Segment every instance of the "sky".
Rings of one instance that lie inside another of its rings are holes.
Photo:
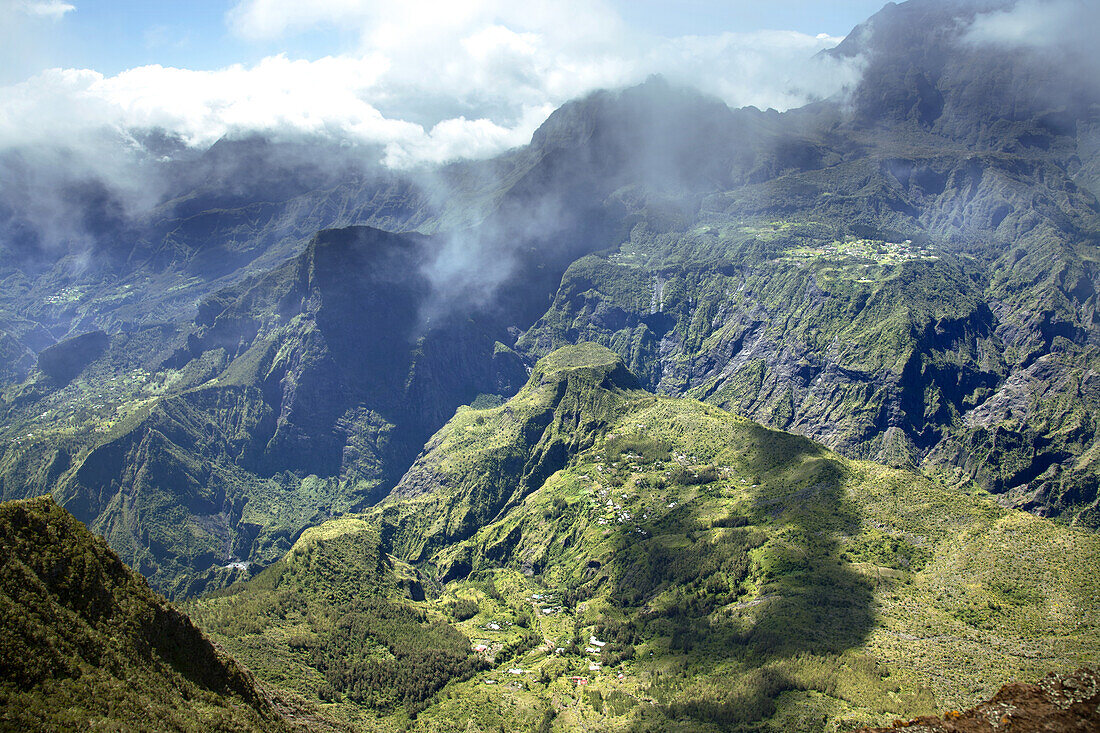
[[[262,37],[242,31],[237,12],[249,6],[277,5],[273,3],[226,2],[222,0],[161,1],[137,0],[0,0],[0,17],[5,18],[4,47],[0,51],[0,84],[19,82],[49,67],[88,68],[110,76],[133,67],[153,64],[211,71],[236,63],[253,64],[270,55],[284,53],[292,58],[314,59],[356,50],[360,29],[340,23],[323,23]],[[784,30],[815,36],[821,33],[841,37],[883,6],[885,0],[774,0],[768,3],[743,0],[681,0],[675,4],[662,0],[615,0],[610,6],[626,25],[658,37]],[[318,4],[351,7],[355,2],[333,2]]]
[[[593,90],[633,85],[656,73],[721,98],[730,105],[785,109],[834,93],[858,77],[858,68],[814,56],[839,42],[851,28],[879,9],[882,0],[819,1],[617,0],[417,0],[192,0],[186,3],[139,0],[0,0],[0,149],[80,140],[155,128],[171,132],[198,149],[228,135],[310,136],[383,147],[387,165],[398,167],[490,156],[523,143],[556,107]]]

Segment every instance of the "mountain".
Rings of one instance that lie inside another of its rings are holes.
[[[973,44],[966,36],[968,18],[987,6],[915,1],[886,8],[852,33],[833,53],[866,59],[865,74],[846,105],[826,101],[779,116],[775,135],[738,137],[739,148],[757,161],[744,177],[732,176],[696,198],[669,199],[644,190],[618,194],[633,208],[630,233],[608,250],[573,263],[547,313],[517,342],[521,352],[537,355],[579,340],[592,339],[617,350],[648,387],[667,393],[698,396],[766,423],[806,434],[850,455],[921,468],[952,481],[973,481],[1018,506],[1091,524],[1096,510],[1091,453],[1095,397],[1088,383],[1094,369],[1097,205],[1084,161],[1090,159],[1096,90],[1047,56]]]
[[[1069,36],[1052,47],[992,33],[1011,0],[914,0],[887,5],[822,56],[862,69],[854,87],[789,112],[739,108],[656,76],[633,88],[597,91],[554,110],[527,144],[493,158],[400,172],[383,166],[380,149],[231,136],[201,152],[158,130],[102,140],[134,180],[97,176],[74,146],[0,151],[0,475],[0,685],[0,717],[8,727],[385,730],[842,730],[912,719],[924,727],[964,730],[996,713],[1014,726],[1057,708],[1090,718],[1092,677],[1071,670],[1100,664],[1100,466],[1100,98],[1094,57]],[[1037,687],[999,686],[1055,672]]]
[[[365,730],[572,729],[831,730],[892,721],[971,703],[1008,679],[1094,663],[1100,624],[1095,605],[1100,543],[1094,534],[1000,506],[987,496],[961,493],[912,472],[844,458],[803,437],[762,426],[704,403],[647,393],[614,352],[591,343],[561,348],[538,362],[519,394],[497,407],[463,408],[426,444],[423,452],[382,503],[307,530],[285,558],[250,580],[187,603],[187,610],[202,628],[266,682],[326,705],[327,712]]]
[[[6,729],[53,730],[94,728],[180,730],[291,730],[246,671],[220,651],[179,611],[150,589],[144,579],[126,567],[107,546],[48,497],[0,503],[0,720]]]
[[[563,346],[590,341],[613,349],[645,390],[694,398],[822,443],[846,457],[917,470],[963,492],[988,491],[1005,504],[1088,528],[1097,525],[1097,262],[1096,90],[1087,70],[1070,58],[976,41],[970,30],[984,12],[1005,4],[914,0],[885,7],[829,53],[863,60],[864,74],[850,94],[783,113],[739,108],[656,78],[630,89],[597,92],[554,111],[527,145],[490,160],[456,163],[424,175],[386,171],[365,154],[253,138],[223,141],[199,156],[159,137],[145,142],[167,161],[165,192],[151,215],[134,219],[83,178],[64,183],[93,234],[88,250],[45,251],[15,194],[7,197],[3,283],[0,299],[0,496],[11,499],[50,492],[170,597],[186,597],[229,583],[281,558],[306,528],[335,515],[368,508],[395,488],[424,444],[463,405],[496,404],[514,395],[538,360]],[[32,158],[4,158],[26,191],[40,191]]]
[[[518,357],[493,339],[508,334],[490,320],[457,314],[440,325],[427,323],[430,290],[425,276],[416,277],[426,256],[427,240],[363,228],[320,233],[303,254],[278,268],[204,300],[190,332],[153,374],[141,371],[122,384],[78,382],[33,403],[33,412],[51,408],[60,413],[23,455],[45,446],[51,468],[36,477],[42,490],[52,490],[67,508],[107,538],[123,557],[171,595],[194,593],[209,575],[194,577],[212,566],[223,576],[240,560],[269,564],[282,555],[306,526],[353,507],[392,484],[435,427],[458,405],[483,393],[511,391],[526,376]],[[20,463],[11,463],[7,481],[27,480]],[[126,352],[126,345],[114,344],[105,358]],[[67,434],[62,448],[55,447],[58,433]],[[24,425],[42,425],[36,413]]]

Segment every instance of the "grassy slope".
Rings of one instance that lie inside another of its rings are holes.
[[[253,679],[205,638],[189,619],[152,592],[144,580],[121,562],[105,543],[47,497],[0,504],[0,684],[0,727],[44,730],[156,728],[162,730],[283,730],[289,727],[254,687]]]
[[[285,558],[246,583],[239,583],[186,606],[212,636],[233,645],[233,653],[265,680],[294,697],[303,696],[321,704],[328,715],[359,728],[372,728],[379,715],[400,722],[422,709],[439,688],[452,679],[466,679],[483,665],[462,633],[448,624],[438,611],[411,603],[409,597],[424,598],[416,572],[383,552],[377,528],[359,518],[350,515],[306,531]]]
[[[398,498],[369,514],[323,525],[313,543],[346,559],[327,570],[337,579],[362,564],[345,554],[367,537],[387,559],[381,596],[465,635],[488,671],[456,674],[421,706],[371,714],[337,686],[329,688],[299,636],[329,632],[314,616],[236,605],[231,595],[199,601],[193,607],[198,622],[241,659],[273,659],[259,674],[277,683],[332,698],[334,709],[366,729],[407,726],[412,711],[421,730],[465,730],[469,721],[484,729],[708,729],[735,726],[782,730],[823,730],[972,704],[1010,679],[1097,661],[1100,542],[1094,536],[999,506],[989,499],[949,490],[916,474],[841,458],[806,439],[771,430],[696,401],[654,397],[631,387],[610,352],[588,345],[559,352],[541,363],[520,395],[499,408],[459,411],[397,488]],[[504,454],[537,469],[558,444],[566,451],[558,471],[521,470],[509,485],[498,470]],[[306,588],[303,569],[298,592],[309,603],[332,604]],[[261,598],[257,579],[233,591],[242,597]],[[485,518],[471,534],[462,530],[470,513]]]

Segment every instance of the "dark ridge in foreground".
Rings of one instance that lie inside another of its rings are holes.
[[[965,712],[949,711],[942,719],[929,716],[907,721],[897,721],[890,728],[860,728],[857,733],[872,733],[902,729],[932,733],[984,733],[994,731],[1001,733],[1028,733],[1035,731],[1054,733],[1100,731],[1100,674],[1091,669],[1082,668],[1071,674],[1063,675],[1051,673],[1036,684],[1012,683],[1004,686],[992,699]]]
[[[145,580],[122,563],[106,544],[47,496],[0,504],[0,730],[290,730],[289,726],[258,691],[250,675],[203,636],[190,619],[149,588]]]

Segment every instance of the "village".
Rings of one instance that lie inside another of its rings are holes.
[[[139,368],[99,381],[79,379],[68,385],[45,402],[47,408],[32,419],[28,425],[34,429],[23,432],[16,426],[16,434],[10,437],[14,445],[20,445],[42,439],[50,435],[72,434],[90,424],[97,433],[106,433],[123,418],[151,400],[148,394],[149,372]],[[73,393],[79,394],[79,399],[72,399]]]
[[[596,622],[607,609],[607,599],[591,599],[570,605],[566,588],[542,587],[547,578],[534,578],[520,572],[496,571],[492,593],[485,593],[473,586],[457,592],[478,600],[478,614],[460,625],[471,640],[471,649],[494,668],[479,679],[482,685],[522,691],[534,683],[549,684],[557,680],[579,689],[598,683],[619,687],[629,681],[632,662],[622,657],[622,649],[597,633]],[[605,449],[574,466],[563,479],[583,510],[580,520],[598,547],[617,537],[648,538],[660,522],[679,510],[690,512],[690,505],[699,498],[730,495],[759,487],[730,465],[713,465],[696,455],[671,450],[639,435],[624,436],[609,434]],[[527,651],[514,651],[517,639],[526,631],[519,620],[524,610],[503,600],[520,598],[530,611],[531,629],[542,642]],[[598,572],[603,560],[592,559],[587,562],[588,573]]]
[[[815,260],[831,260],[843,262],[859,262],[867,264],[893,265],[912,260],[935,260],[939,258],[932,246],[920,246],[909,239],[899,242],[850,237],[846,237],[844,240],[812,245],[802,245],[785,249],[777,260],[788,262],[807,262]]]

